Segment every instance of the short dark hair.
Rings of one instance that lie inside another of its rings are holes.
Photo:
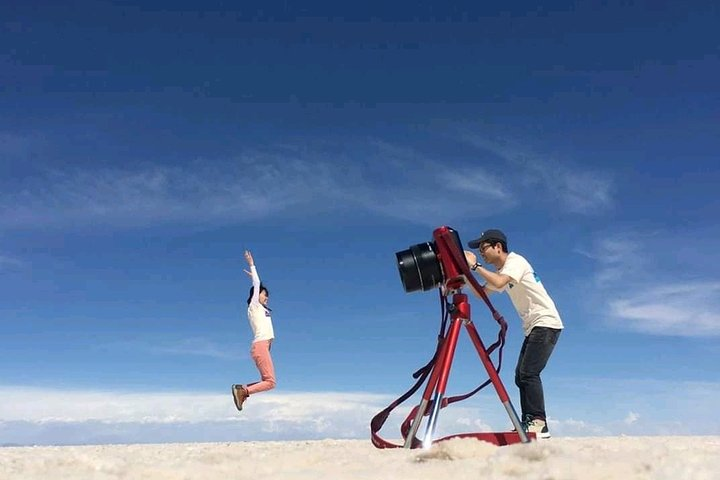
[[[496,245],[496,244],[500,244],[504,253],[508,253],[508,249],[507,244],[505,241],[497,240],[492,239],[494,240],[488,240],[487,243],[492,247]]]
[[[248,306],[251,302],[254,292],[254,285],[250,287],[249,295],[247,301]],[[266,292],[266,295],[269,295],[269,292],[267,288],[261,283],[259,288],[261,294],[263,290],[264,291]]]

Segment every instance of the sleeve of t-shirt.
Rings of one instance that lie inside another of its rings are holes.
[[[508,256],[504,265],[500,273],[507,275],[511,278],[514,283],[518,283],[524,274],[526,269],[525,264],[522,259],[516,256]]]
[[[259,304],[259,300],[260,286],[261,282],[255,265],[251,265],[251,270],[253,287],[253,294],[251,300],[251,304]]]

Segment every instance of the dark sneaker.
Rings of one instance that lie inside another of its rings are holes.
[[[244,386],[235,384],[231,388],[235,405],[238,410],[241,411],[243,406],[244,401],[248,398],[249,394]]]

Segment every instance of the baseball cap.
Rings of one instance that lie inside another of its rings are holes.
[[[492,241],[499,241],[504,242],[507,246],[507,240],[505,234],[501,231],[497,229],[490,229],[481,233],[480,237],[474,240],[468,241],[468,248],[474,249],[478,248],[482,243]]]

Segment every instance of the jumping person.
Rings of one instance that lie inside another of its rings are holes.
[[[243,404],[248,397],[256,393],[273,389],[276,384],[273,362],[270,353],[271,345],[274,338],[274,333],[271,316],[271,310],[268,306],[269,293],[267,289],[261,282],[251,252],[246,250],[244,255],[251,271],[244,270],[252,279],[252,286],[249,293],[247,314],[254,336],[250,351],[251,356],[261,376],[260,381],[245,385],[235,384],[231,386],[235,405],[238,410],[242,410]]]
[[[470,251],[464,251],[469,266],[487,282],[484,286],[486,294],[495,291],[506,291],[522,321],[525,338],[521,348],[515,374],[515,382],[519,389],[523,426],[526,431],[533,432],[540,438],[549,438],[543,388],[540,375],[551,355],[561,332],[564,327],[556,306],[530,264],[525,258],[514,252],[508,252],[506,236],[499,230],[494,229],[483,232],[480,237],[467,243],[469,248],[478,250],[484,262],[495,267],[494,273],[478,263],[476,255]],[[471,288],[475,294],[480,295]]]

